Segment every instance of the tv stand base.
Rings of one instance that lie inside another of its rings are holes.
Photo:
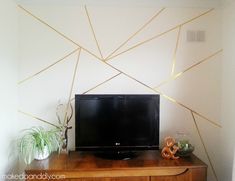
[[[135,158],[139,155],[139,153],[131,151],[110,151],[108,152],[97,152],[96,151],[95,156],[106,159],[113,160],[127,160]]]

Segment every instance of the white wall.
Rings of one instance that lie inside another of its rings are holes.
[[[10,152],[14,150],[12,141],[18,133],[19,130],[17,126],[19,124],[17,118],[17,101],[18,97],[17,92],[18,66],[18,53],[18,10],[15,3],[10,0],[0,0],[0,62],[0,125],[0,141],[1,145],[0,154],[0,176],[9,171],[9,169],[14,169],[14,164],[15,159],[12,153],[10,157]]]
[[[222,78],[223,76],[222,93],[223,93],[222,100],[222,124],[223,128],[221,134],[221,142],[220,147],[222,147],[222,161],[221,159],[222,167],[221,173],[222,177],[221,180],[226,181],[232,181],[232,170],[234,169],[234,153],[235,139],[234,141],[235,135],[235,110],[234,112],[235,104],[235,95],[234,97],[235,89],[235,45],[235,35],[234,37],[235,31],[235,1],[225,1],[223,9],[223,45],[224,49],[223,66],[223,71]]]
[[[111,65],[134,78],[134,79],[122,74],[88,92],[89,93],[135,93],[144,94],[155,93],[149,87],[154,87],[171,76],[172,60],[176,44],[178,30],[177,28],[161,37],[143,44],[108,61],[111,66],[105,64],[99,59],[100,55],[90,27],[84,6],[51,6],[27,5],[26,9],[45,22],[40,22],[22,9],[20,11],[20,60],[19,81],[26,80],[19,84],[19,109],[57,125],[55,110],[59,98],[64,104],[68,101],[70,90],[72,90],[72,99],[76,93],[83,93],[118,74],[117,70],[113,69]],[[209,165],[205,152],[194,124],[190,109],[204,116],[220,125],[221,65],[221,52],[198,65],[200,61],[213,54],[222,48],[221,41],[221,11],[217,9],[193,21],[182,26],[176,58],[175,74],[186,70],[191,66],[190,70],[183,73],[181,77],[160,87],[161,91],[185,105],[189,110],[161,96],[161,138],[170,135],[175,136],[177,131],[189,132],[193,143],[196,147],[195,154]],[[88,11],[102,53],[105,58],[122,43],[126,40],[159,11],[162,7],[144,7],[136,6],[132,7],[100,6],[87,6]],[[119,50],[116,54],[126,50],[141,42],[204,13],[208,8],[171,8],[166,9],[142,31]],[[211,158],[215,170],[219,173],[220,167],[220,151],[215,144],[220,132],[219,128],[202,117],[195,114],[195,118]],[[186,30],[202,30],[206,32],[206,41],[193,43],[186,40]],[[77,72],[75,79],[74,86],[71,85],[78,54],[78,51],[72,54],[62,61],[52,66],[51,65],[78,47],[76,43],[82,46]],[[23,129],[32,125],[39,125],[48,126],[31,117],[19,113],[19,120]],[[74,129],[70,133],[69,148],[74,150]],[[210,165],[208,171],[208,181],[215,180]],[[71,123],[74,128],[74,118]],[[142,84],[134,80],[137,78]],[[58,34],[59,30],[63,35]],[[55,28],[57,32],[50,28]]]
[[[235,3],[231,1],[225,1],[223,12],[223,45],[221,45],[221,34],[220,29],[221,25],[219,9],[206,16],[186,25],[182,29],[177,57],[176,71],[180,72],[223,47],[223,69],[221,75],[221,56],[217,56],[184,74],[185,76],[162,87],[162,91],[212,120],[222,124],[220,145],[217,141],[221,131],[199,116],[195,116],[218,176],[224,181],[231,181],[234,162],[234,139],[235,117],[234,113],[235,101],[234,96],[235,88],[234,84],[235,60],[234,38],[235,30]],[[17,42],[18,34],[17,21],[18,16],[15,4],[8,0],[1,0],[0,13],[0,80],[1,84],[0,95],[0,118],[1,126],[0,136],[1,140],[0,159],[0,175],[7,172],[14,159],[8,159],[9,149],[12,140],[18,134],[20,129],[26,128],[36,125],[48,126],[30,117],[18,113],[19,119],[17,121],[17,79],[21,80],[41,70],[73,50],[78,46],[63,38],[20,10],[20,29],[19,33],[20,43],[20,73],[18,79],[17,54]],[[20,96],[19,108],[51,122],[56,123],[55,112],[55,107],[59,99],[63,102],[67,102],[77,55],[75,52],[61,63],[53,67],[53,71],[48,70],[19,86]],[[177,31],[173,31],[157,41],[153,41],[131,52],[110,61],[112,65],[131,75],[152,87],[170,75],[172,54],[177,36]],[[107,55],[140,26],[159,8],[155,7],[149,8],[137,7],[124,9],[88,6],[88,7],[103,55]],[[69,37],[99,56],[99,53],[94,41],[83,7],[48,7],[36,5],[27,7],[32,12]],[[161,102],[161,137],[170,134],[174,135],[177,130],[191,132],[192,141],[196,146],[195,154],[208,163],[201,143],[192,121],[191,112],[163,98]],[[98,61],[92,56],[82,51],[77,75],[73,93],[81,93],[116,74],[116,71]],[[168,8],[166,13],[126,45],[123,50],[172,26],[183,22],[206,9],[200,8]],[[151,93],[153,92],[123,75],[121,75],[110,81],[90,92],[92,93]],[[191,44],[185,40],[186,30],[206,30],[206,42]],[[70,134],[70,148],[74,148],[73,136],[74,130]],[[209,166],[209,180],[215,180],[211,170]],[[212,6],[208,2],[206,6]],[[222,109],[222,117],[219,110]]]

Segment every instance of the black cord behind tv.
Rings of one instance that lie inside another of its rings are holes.
[[[159,149],[159,109],[160,95],[119,95],[115,94],[105,95],[90,95],[75,95],[75,134],[76,150],[83,151],[91,151],[108,155],[115,153],[126,153],[138,150],[142,150]]]

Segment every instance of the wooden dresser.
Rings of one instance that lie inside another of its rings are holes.
[[[63,154],[52,154],[48,159],[41,161],[33,161],[25,170],[27,181],[36,181],[44,179],[49,180],[78,181],[206,181],[207,169],[207,165],[201,161],[195,156],[193,155],[187,158],[181,158],[177,160],[164,160],[158,151],[142,151],[138,157],[128,160],[109,160],[96,157],[92,153],[78,152],[71,152],[67,155]]]

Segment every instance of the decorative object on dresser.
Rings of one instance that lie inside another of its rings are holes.
[[[171,137],[169,137],[169,136],[165,138],[164,141],[164,147],[161,152],[162,157],[165,159],[171,159],[175,160],[179,158],[178,156],[175,156],[176,154],[179,149],[179,147],[175,145],[175,139]]]
[[[60,100],[56,108],[56,115],[58,120],[60,132],[61,132],[62,145],[61,150],[62,153],[68,153],[68,131],[73,128],[71,127],[73,126],[69,126],[69,124],[73,116],[74,111],[71,102],[67,105],[60,103]],[[70,108],[70,112],[69,114],[69,110]]]
[[[176,137],[176,146],[180,147],[179,148],[177,152],[177,156],[183,157],[187,157],[188,156],[194,151],[194,147],[190,142],[190,140],[189,133],[181,132],[177,132]]]
[[[46,160],[33,162],[25,169],[26,176],[33,175],[35,176],[42,175],[48,178],[47,180],[54,180],[52,178],[63,178],[62,181],[133,181],[177,181],[175,180],[184,181],[206,181],[207,173],[207,165],[200,160],[195,156],[193,154],[188,157],[182,158],[175,160],[167,160],[162,158],[159,151],[139,151],[137,157],[129,160],[109,160],[100,158],[89,152],[71,152],[68,154],[53,154]],[[33,181],[38,181],[40,180],[34,177]],[[27,181],[31,181],[30,179],[26,180]]]

